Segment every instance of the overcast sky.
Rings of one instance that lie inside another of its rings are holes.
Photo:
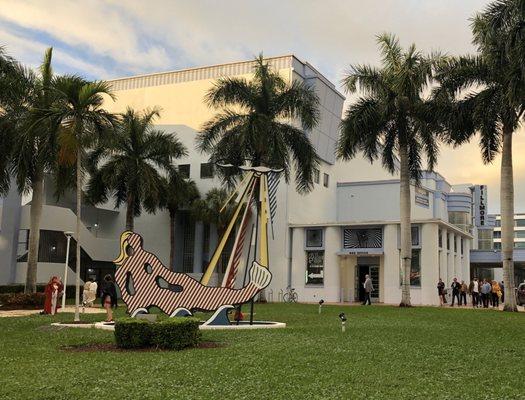
[[[451,54],[461,54],[474,51],[471,41],[469,18],[489,2],[481,0],[270,0],[244,1],[105,0],[72,1],[46,0],[0,0],[0,46],[4,46],[9,54],[31,66],[39,65],[45,47],[54,46],[54,68],[57,73],[77,73],[93,79],[110,78],[249,59],[262,51],[267,57],[292,53],[315,66],[338,86],[348,66],[353,63],[378,63],[375,35],[382,32],[396,33],[404,46],[413,42],[423,51],[439,50]],[[477,183],[489,185],[489,208],[491,212],[499,212],[499,159],[492,165],[484,166],[476,142],[456,149],[443,148],[437,170],[452,183]],[[514,153],[516,193],[516,211],[525,211],[525,136],[523,130],[514,139]]]

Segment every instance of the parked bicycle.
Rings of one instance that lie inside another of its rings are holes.
[[[286,289],[286,291],[283,296],[283,301],[287,303],[296,303],[298,300],[298,295],[294,288],[293,288],[289,286]]]

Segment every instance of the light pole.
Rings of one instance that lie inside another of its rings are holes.
[[[65,308],[66,298],[67,282],[67,278],[69,266],[68,265],[69,257],[70,241],[71,237],[74,233],[70,231],[63,232],[67,238],[66,255],[64,273],[64,279],[63,283],[64,287],[64,290],[62,298],[62,310],[66,309]]]

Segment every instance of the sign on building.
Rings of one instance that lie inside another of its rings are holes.
[[[488,225],[488,214],[487,201],[487,185],[474,185],[474,213],[475,225],[478,227],[484,227]]]

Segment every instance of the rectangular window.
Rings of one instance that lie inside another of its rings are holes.
[[[447,250],[450,250],[450,235],[447,231],[446,237],[447,245]]]
[[[421,249],[412,249],[411,267],[410,274],[410,286],[421,287],[421,274],[420,255]],[[402,264],[400,264],[400,285],[402,285]]]
[[[499,250],[501,250],[501,242],[495,242],[494,245],[494,249]]]
[[[456,254],[458,250],[457,247],[457,239],[454,235],[453,241],[454,239],[454,251]]]
[[[525,242],[515,242],[514,244],[514,248],[525,248]]]
[[[525,227],[525,220],[523,219],[516,219],[515,221],[515,225],[519,227]]]
[[[329,185],[329,175],[325,173],[323,175],[323,185],[324,187],[328,187]]]
[[[501,238],[501,231],[494,231],[493,236],[495,238]]]
[[[185,179],[189,179],[190,175],[190,164],[183,164],[178,166],[178,170],[181,177]]]
[[[324,283],[324,251],[306,251],[307,264],[306,269],[306,284],[315,284],[319,285]]]
[[[201,167],[200,174],[200,178],[202,179],[206,179],[213,178],[214,176],[214,167],[212,163],[202,163],[200,169]]]
[[[319,170],[314,168],[313,173],[313,179],[314,183],[319,184],[320,182],[320,172]]]
[[[183,253],[182,268],[182,272],[189,273],[193,272],[194,253],[195,235],[195,224],[193,220],[188,213],[183,213]]]
[[[419,227],[417,226],[412,226],[411,229],[411,234],[412,246],[416,246],[416,247],[420,245],[419,231]]]
[[[17,259],[21,257],[25,256],[28,250],[29,232],[29,230],[24,229],[20,229],[22,230],[19,230],[18,240],[17,255]]]
[[[495,225],[497,227],[501,227],[501,220],[497,219],[496,218]]]
[[[440,229],[438,232],[438,244],[439,248],[440,248],[444,247],[442,245],[442,232]]]
[[[515,238],[525,238],[525,231],[515,231]]]
[[[306,247],[309,248],[322,248],[323,246],[323,230],[321,229],[306,229]]]
[[[460,239],[461,251],[461,255],[465,254],[464,253],[464,242],[463,238]]]

